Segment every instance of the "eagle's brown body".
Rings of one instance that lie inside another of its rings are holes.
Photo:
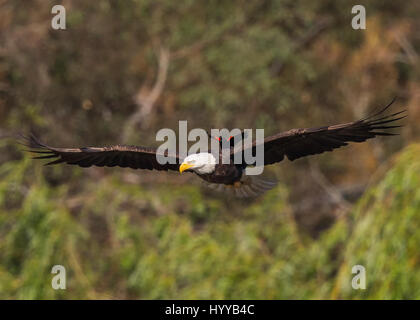
[[[239,166],[232,164],[217,164],[213,173],[209,174],[196,174],[202,179],[209,183],[224,184],[230,185],[236,182],[241,180],[243,173],[243,169]]]

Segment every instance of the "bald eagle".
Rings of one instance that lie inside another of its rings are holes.
[[[198,153],[182,158],[177,154],[172,155],[166,154],[164,155],[173,161],[166,164],[160,164],[157,160],[157,149],[139,146],[117,145],[105,147],[58,148],[45,145],[32,134],[26,138],[25,146],[31,147],[28,151],[40,154],[33,159],[54,159],[48,165],[63,163],[84,167],[97,166],[101,167],[105,166],[110,167],[118,166],[126,168],[167,171],[190,172],[194,173],[206,182],[212,188],[222,190],[229,190],[239,197],[256,196],[274,187],[276,183],[253,176],[247,176],[243,173],[246,167],[254,164],[250,163],[245,164],[225,163],[218,161],[212,153]],[[230,144],[230,155],[232,159],[238,151],[244,153],[247,148],[254,152],[258,143],[263,143],[264,153],[264,165],[269,165],[282,161],[285,156],[291,161],[306,156],[318,154],[345,146],[350,142],[363,142],[377,136],[391,136],[396,134],[386,131],[390,129],[401,127],[400,125],[394,125],[394,122],[405,117],[405,110],[387,115],[383,114],[393,103],[395,99],[380,111],[363,119],[347,123],[323,127],[294,129],[267,137],[261,142],[255,141],[249,146],[242,146],[239,150]],[[224,138],[216,137],[221,143]],[[220,149],[219,157],[223,157]]]

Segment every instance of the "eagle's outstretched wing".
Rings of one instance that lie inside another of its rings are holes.
[[[101,167],[105,166],[110,167],[118,166],[136,169],[163,170],[165,171],[170,170],[178,171],[181,160],[178,155],[172,155],[164,154],[170,161],[166,164],[160,164],[157,159],[157,150],[153,148],[142,147],[136,146],[118,145],[106,147],[93,147],[71,148],[57,148],[48,146],[38,140],[33,134],[28,137],[21,136],[26,140],[26,146],[31,149],[27,151],[40,154],[33,159],[53,159],[47,165],[65,163],[82,167],[98,166]]]
[[[318,154],[345,146],[350,142],[362,142],[377,136],[390,136],[396,134],[385,132],[389,129],[401,127],[400,125],[391,125],[396,121],[406,117],[405,110],[384,116],[383,114],[392,104],[396,100],[394,99],[386,107],[370,116],[360,120],[343,124],[314,128],[294,129],[268,137],[264,139],[264,165],[272,164],[283,160],[285,156],[291,161],[303,157]],[[250,148],[255,156],[255,146],[261,142],[254,141]],[[232,150],[232,156],[237,152],[243,152],[247,147],[241,150]]]

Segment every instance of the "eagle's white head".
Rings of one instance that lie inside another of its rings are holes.
[[[214,156],[210,153],[200,153],[196,154],[192,154],[186,157],[181,164],[179,169],[180,173],[181,173],[187,170],[191,170],[199,174],[209,174],[214,172],[216,164],[216,160]]]

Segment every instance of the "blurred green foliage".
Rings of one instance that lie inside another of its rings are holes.
[[[372,185],[350,214],[338,220],[335,225],[315,240],[307,238],[299,233],[287,203],[287,191],[283,186],[279,186],[245,209],[239,218],[229,215],[229,206],[218,200],[203,197],[196,187],[182,186],[174,193],[165,192],[164,187],[158,192],[151,192],[139,186],[122,184],[110,175],[99,184],[91,183],[70,195],[68,187],[49,188],[39,166],[33,166],[29,159],[4,164],[0,169],[0,298],[42,299],[63,298],[224,299],[370,298],[403,299],[420,298],[420,256],[418,248],[420,241],[420,145],[414,144],[403,151],[395,160],[390,169],[380,181]],[[352,290],[351,285],[351,267],[357,264],[365,265],[367,274],[367,290]],[[56,264],[64,265],[67,271],[67,290],[53,290],[51,286],[51,267]],[[178,211],[179,201],[188,201],[187,209],[182,212]],[[145,203],[153,204],[152,213]]]

